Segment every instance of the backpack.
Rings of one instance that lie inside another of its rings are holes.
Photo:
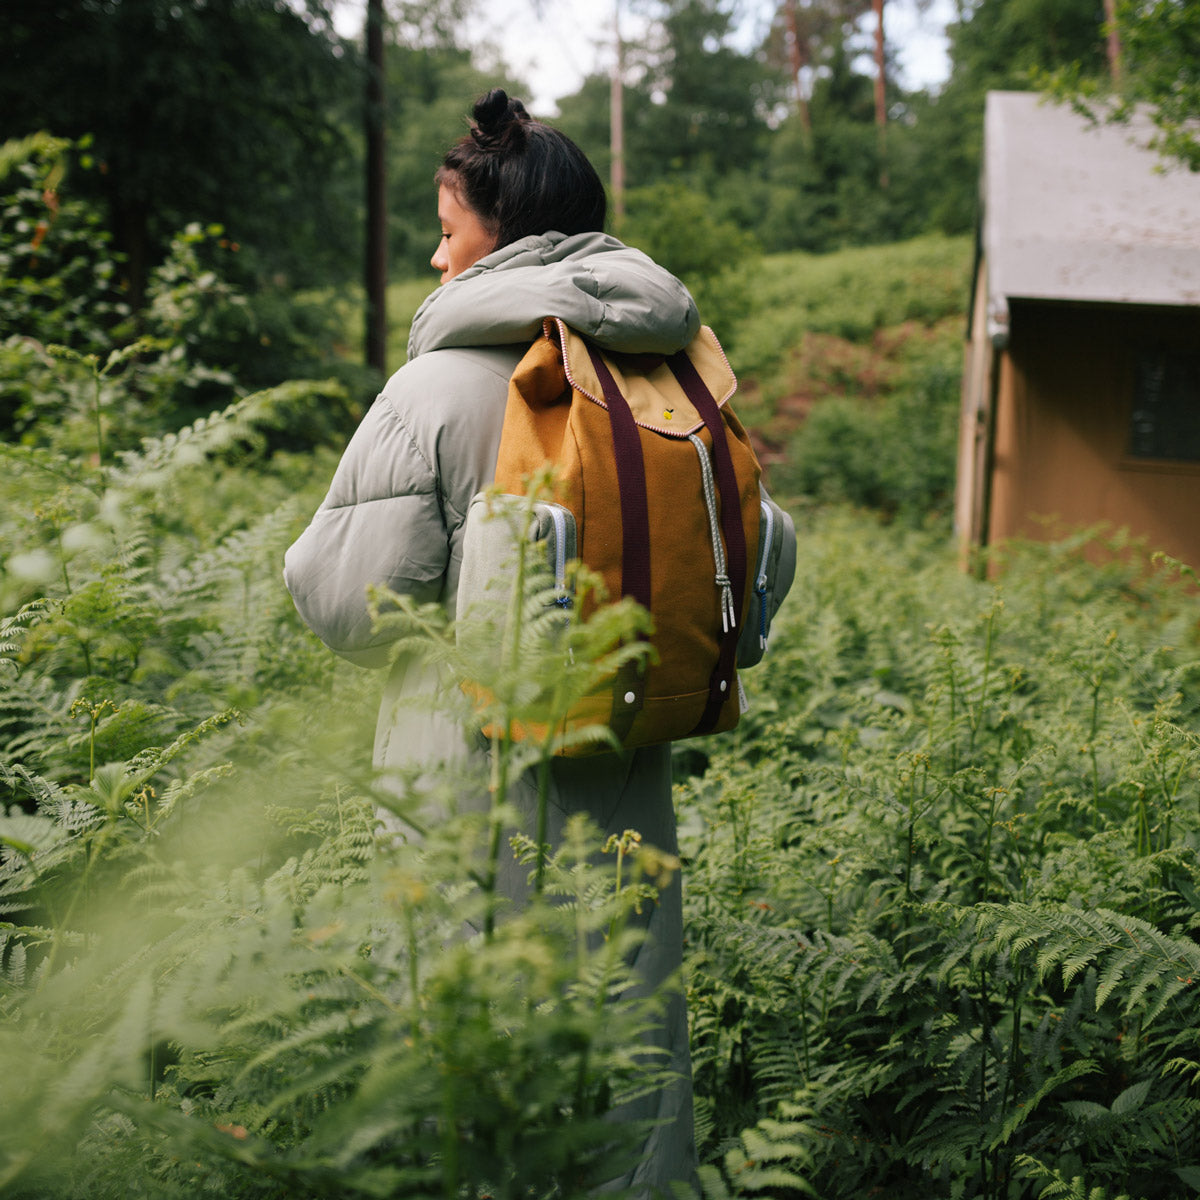
[[[502,605],[504,572],[513,570],[512,523],[494,520],[496,513],[520,503],[532,474],[549,463],[556,467],[554,496],[535,502],[527,535],[543,552],[559,604],[571,604],[567,564],[576,558],[599,577],[609,597],[630,596],[650,612],[653,624],[648,665],[624,664],[601,690],[568,713],[567,726],[599,722],[626,748],[723,731],[735,726],[746,704],[735,670],[761,659],[774,613],[791,583],[795,557],[792,521],[761,489],[760,467],[745,430],[727,403],[737,382],[716,337],[706,326],[684,350],[670,357],[602,352],[559,320],[550,319],[511,376],[493,489],[474,498],[467,515],[458,596],[459,626]],[[559,753],[578,754],[612,749],[608,742],[571,743]]]

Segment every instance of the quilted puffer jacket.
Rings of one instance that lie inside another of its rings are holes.
[[[492,480],[510,376],[547,316],[557,316],[605,349],[672,354],[696,336],[700,318],[684,285],[639,252],[603,234],[549,234],[525,238],[491,254],[431,294],[413,318],[407,364],[393,375],[351,439],[320,509],[286,555],[284,578],[302,618],[331,649],[363,666],[387,665],[389,648],[371,631],[365,589],[374,582],[422,600],[439,600],[452,611],[457,587],[464,519],[472,496]],[[647,842],[674,853],[676,844],[668,746],[654,746],[629,754],[555,760],[552,770],[548,839],[555,843],[569,814],[585,811],[606,834],[636,828]],[[402,656],[390,669],[374,741],[376,768],[406,774],[484,754],[482,743],[440,714],[435,695],[451,684],[429,669]],[[695,1163],[686,1016],[678,996],[656,1041],[678,1073],[679,1084],[642,1099],[629,1117],[657,1120],[641,1168],[618,1183],[644,1196],[674,1180],[691,1180]],[[678,878],[645,913],[650,937],[638,953],[637,970],[652,987],[679,969],[682,951],[681,893]],[[515,804],[532,833],[537,788],[526,778],[515,787]],[[526,888],[524,869],[510,862],[499,886],[516,901]],[[487,806],[483,791],[464,803]]]
[[[440,598],[453,605],[462,525],[471,496],[490,481],[498,446],[509,376],[548,315],[556,316],[607,349],[672,353],[690,340],[700,324],[693,301],[683,286],[644,255],[601,233],[564,237],[553,233],[521,240],[490,255],[433,293],[412,320],[408,361],[390,380],[352,439],[324,501],[307,530],[286,554],[285,579],[303,619],[331,649],[363,665],[382,665],[387,649],[372,638],[365,600],[366,584],[377,583],[424,600]]]

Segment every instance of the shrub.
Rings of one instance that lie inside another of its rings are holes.
[[[121,301],[119,285],[119,258],[110,247],[112,239],[94,206],[62,190],[72,143],[42,134],[0,146],[0,281],[0,340],[20,336],[44,343],[61,343],[81,352],[99,351],[109,344],[113,327],[128,316],[128,307]],[[8,393],[0,393],[5,412],[11,412]],[[77,149],[86,157],[86,138]]]
[[[86,138],[77,145],[39,135],[0,147],[0,169],[22,186],[0,199],[0,431],[30,444],[47,444],[77,455],[83,444],[64,429],[73,416],[101,411],[110,447],[133,447],[142,436],[181,427],[251,392],[289,378],[340,379],[357,399],[313,409],[275,436],[276,444],[297,448],[323,441],[341,441],[361,414],[361,400],[373,395],[381,382],[376,373],[346,361],[336,354],[345,316],[329,294],[291,295],[257,276],[251,253],[227,237],[219,226],[190,225],[174,237],[165,260],[150,272],[145,309],[133,314],[122,298],[121,263],[95,209],[66,192],[67,160],[72,153],[74,170],[89,169]],[[52,347],[65,347],[68,366],[51,367]],[[90,356],[102,380],[86,365]]]
[[[833,397],[816,403],[789,445],[787,458],[775,467],[773,481],[788,493],[809,496],[823,503],[842,502],[879,510],[890,517],[919,522],[933,515],[946,519],[953,499],[960,378],[955,371],[934,367],[879,402]]]
[[[679,792],[687,885],[691,1007],[701,1123],[710,1155],[754,1120],[801,1108],[814,1131],[794,1158],[829,1197],[880,1193],[901,1200],[956,1194],[1004,1200],[1071,1193],[1183,1200],[1200,1168],[1196,1123],[1197,870],[1200,667],[1193,594],[1127,544],[1101,568],[1086,561],[1087,541],[1011,547],[1001,581],[990,584],[958,573],[947,539],[833,511],[808,516],[784,627],[758,678],[747,676],[751,713]]]
[[[331,467],[286,460],[228,469],[221,456],[303,402],[317,387],[297,380],[118,455],[79,462],[41,448],[3,447],[5,489],[32,504],[6,506],[9,554],[0,571],[0,595],[18,609],[0,623],[0,953],[0,1068],[12,1081],[0,1133],[0,1191],[31,1197],[225,1194],[263,1196],[585,1195],[630,1167],[646,1129],[614,1110],[662,1082],[662,1069],[644,1052],[642,1034],[662,1002],[633,988],[627,961],[639,940],[630,913],[651,901],[666,860],[628,834],[604,856],[582,821],[551,854],[523,836],[514,846],[538,884],[528,909],[500,920],[495,880],[508,808],[501,788],[490,809],[429,823],[414,780],[378,784],[362,762],[380,690],[302,631],[278,575],[282,552]],[[402,624],[404,652],[453,655],[453,638],[425,611],[402,605],[386,619]],[[580,676],[604,642],[629,640],[631,615],[609,610],[571,630]],[[497,716],[545,689],[546,663],[522,662],[496,688]],[[379,806],[424,837],[375,842]],[[487,779],[449,775],[439,784],[488,795]],[[560,609],[540,618],[562,633]]]
[[[747,308],[753,293],[760,251],[755,239],[732,223],[715,218],[707,195],[685,184],[661,183],[627,192],[627,222],[621,236],[680,278],[690,289],[698,305],[702,321],[714,328],[727,347],[736,340],[735,325]]]

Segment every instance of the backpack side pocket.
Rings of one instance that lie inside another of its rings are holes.
[[[767,648],[772,621],[793,582],[796,562],[796,545],[794,524],[790,515],[761,490],[759,536],[750,605],[743,624],[737,647],[737,667],[741,669],[758,665]]]
[[[527,497],[479,492],[468,508],[463,540],[463,554],[458,586],[456,608],[458,620],[501,620],[509,602],[515,578],[518,542],[522,534],[540,551],[528,562],[536,574],[536,583],[554,587],[556,604],[567,609],[573,602],[573,587],[566,568],[577,556],[576,518],[564,505],[547,502],[530,503]]]

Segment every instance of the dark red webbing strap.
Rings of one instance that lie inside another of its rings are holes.
[[[719,406],[684,350],[667,359],[669,367],[710,432],[716,480],[720,497],[721,526],[727,562],[726,567],[734,600],[735,611],[741,611],[745,594],[747,556],[745,532],[742,523],[739,487]],[[709,696],[704,713],[693,733],[705,734],[716,724],[721,708],[732,692],[739,628],[732,627],[723,633],[718,661],[710,679]]]
[[[602,389],[610,417],[622,522],[622,595],[630,597],[649,611],[651,606],[650,544],[648,503],[642,445],[636,422],[607,365],[593,347],[588,344],[588,352]],[[613,704],[610,726],[618,738],[624,740],[644,702],[644,676],[635,663],[627,663],[618,673],[613,684]]]
[[[649,520],[644,462],[640,437],[635,420],[608,367],[599,354],[589,344],[588,352],[599,379],[608,408],[612,433],[622,520],[622,594],[631,597],[648,610],[651,606]]]

